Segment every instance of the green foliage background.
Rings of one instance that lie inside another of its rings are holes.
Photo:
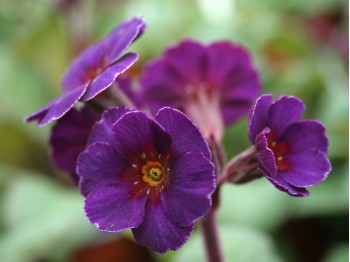
[[[263,179],[241,186],[225,185],[222,194],[221,208],[218,215],[221,237],[227,261],[299,261],[296,252],[281,232],[281,228],[290,221],[316,218],[325,222],[323,226],[329,231],[341,236],[348,234],[348,128],[349,124],[348,55],[328,41],[313,38],[308,29],[311,18],[323,13],[341,12],[342,17],[333,28],[348,37],[348,23],[347,2],[339,0],[282,1],[278,0],[196,0],[172,0],[88,1],[20,0],[2,0],[0,4],[0,261],[8,262],[47,261],[70,261],[74,250],[93,243],[120,237],[120,234],[107,234],[99,232],[85,218],[83,210],[83,199],[76,188],[71,186],[66,175],[56,170],[51,164],[47,144],[50,127],[40,128],[22,122],[23,117],[39,108],[58,95],[61,78],[70,62],[81,48],[104,36],[121,21],[138,15],[143,16],[148,25],[146,32],[131,48],[141,54],[136,68],[160,55],[166,47],[184,38],[192,38],[205,42],[228,39],[246,46],[251,51],[257,67],[261,73],[265,93],[271,93],[276,97],[282,94],[294,95],[304,100],[307,106],[305,117],[319,119],[326,125],[330,141],[329,156],[333,165],[333,171],[325,182],[310,189],[311,197],[301,199],[294,199],[278,191]],[[156,261],[204,261],[203,248],[197,229],[182,249],[161,256],[153,255]],[[248,147],[246,120],[242,120],[235,125],[228,128],[223,141],[229,158]],[[342,238],[327,246],[319,261],[348,261],[348,242]],[[75,3],[72,7],[62,7],[62,3]]]

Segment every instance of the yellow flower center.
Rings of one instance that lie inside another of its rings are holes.
[[[160,162],[154,161],[146,161],[148,162],[144,165],[142,167],[141,171],[143,175],[142,178],[143,181],[149,184],[149,186],[155,187],[161,183],[162,183],[164,177],[165,171],[164,167],[163,166]]]

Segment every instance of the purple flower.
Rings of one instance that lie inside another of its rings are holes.
[[[160,109],[153,120],[142,112],[121,107],[108,110],[103,113],[101,120],[94,125],[89,140],[87,149],[79,156],[77,164],[77,172],[80,177],[80,189],[85,198],[85,212],[90,222],[96,225],[101,231],[117,232],[131,227],[135,238],[141,245],[147,246],[152,250],[159,253],[177,249],[186,241],[193,229],[194,222],[205,215],[211,207],[211,195],[215,188],[214,166],[210,161],[211,155],[207,143],[198,129],[183,113],[171,108],[164,108]]]
[[[277,188],[293,196],[306,196],[310,194],[305,188],[319,183],[325,180],[331,169],[331,164],[327,157],[328,145],[328,141],[325,128],[320,122],[313,120],[300,120],[304,110],[304,103],[300,100],[291,96],[283,96],[272,103],[272,95],[263,95],[257,100],[250,113],[249,118],[248,136],[251,143],[255,145],[257,157],[259,162],[259,171]]]
[[[54,120],[58,119],[66,113],[79,101],[85,102],[93,98],[111,85],[117,77],[120,74],[130,67],[138,58],[137,53],[128,53],[122,56],[127,47],[141,35],[145,28],[145,23],[139,18],[134,18],[123,23],[113,30],[107,37],[86,50],[77,58],[73,61],[64,78],[62,84],[62,96],[54,100],[41,109],[26,117],[24,121],[37,121],[39,126],[43,126]]]
[[[167,50],[161,58],[152,62],[146,68],[141,79],[141,84],[143,91],[143,97],[153,112],[164,106],[171,106],[179,109],[186,113],[202,130],[206,138],[213,137],[220,141],[224,126],[234,122],[240,117],[247,113],[261,88],[258,75],[251,61],[249,53],[242,47],[226,41],[218,42],[205,46],[195,41],[186,40]]]
[[[60,169],[70,174],[72,179],[75,184],[78,184],[79,178],[76,173],[76,163],[78,156],[86,147],[91,129],[93,125],[100,117],[97,113],[88,107],[84,107],[79,110],[73,108],[66,114],[57,121],[52,130],[50,139],[51,151],[51,157],[55,165]]]

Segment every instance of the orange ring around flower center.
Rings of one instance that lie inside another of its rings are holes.
[[[143,181],[149,184],[149,186],[155,187],[156,186],[163,182],[163,179],[165,174],[165,170],[163,166],[160,162],[154,161],[146,161],[148,162],[144,165],[142,167],[141,171],[143,175],[142,178]]]

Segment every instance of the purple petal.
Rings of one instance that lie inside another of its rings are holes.
[[[179,188],[208,197],[215,189],[215,179],[214,166],[201,152],[197,151],[193,151],[191,152],[176,154],[174,157],[170,169],[171,179],[171,183]]]
[[[161,198],[162,209],[167,218],[177,225],[188,225],[206,214],[210,210],[211,204],[211,195],[215,189],[215,182],[214,165],[207,159],[199,153],[193,153],[191,154],[183,154],[176,156],[173,164],[171,168],[171,186],[163,191]]]
[[[180,248],[187,240],[193,229],[193,225],[183,226],[178,226],[170,221],[166,217],[163,213],[161,206],[151,202],[147,202],[146,209],[145,218],[143,222],[139,227],[132,229],[135,238],[139,244],[144,245],[148,247],[153,251],[159,253],[164,253],[170,250],[176,250]]]
[[[187,84],[178,71],[166,63],[164,59],[154,61],[146,66],[140,81],[142,88],[142,95],[154,114],[162,107],[167,106],[177,107],[181,104],[184,99],[184,88]]]
[[[100,121],[96,122],[92,128],[90,134],[88,141],[89,146],[90,145],[96,142],[103,142],[111,144],[115,143],[114,142],[114,133],[112,129],[113,124],[118,120],[125,114],[131,111],[132,110],[123,106],[118,106],[120,107],[115,107],[107,110],[103,112],[102,116]]]
[[[290,96],[282,96],[274,102],[271,106],[268,115],[268,125],[272,131],[278,141],[280,136],[287,127],[296,122],[299,122],[303,113],[305,108],[303,103],[300,99]]]
[[[95,190],[95,189],[109,186],[113,186],[121,182],[120,181],[120,180],[113,178],[93,179],[81,177],[79,179],[79,186],[81,194],[85,197],[87,197],[91,191]]]
[[[115,152],[111,146],[106,144],[100,143],[96,143],[91,146],[84,152],[79,156],[77,163],[77,172],[80,176],[79,185],[81,193],[86,197],[91,191],[102,187],[113,186],[122,183],[120,177],[124,171],[128,167],[128,163],[125,162],[118,153]],[[100,157],[100,152],[106,151],[102,153],[106,156],[104,157]],[[114,151],[112,153],[108,152],[110,150]],[[94,154],[96,150],[98,153]],[[96,157],[97,154],[100,158]]]
[[[207,81],[213,85],[217,87],[221,87],[224,80],[230,73],[230,72],[238,67],[243,67],[247,70],[252,66],[250,57],[248,51],[242,47],[234,44],[228,41],[223,41],[219,42],[216,42],[210,45],[206,49],[208,60],[208,64]]]
[[[84,51],[72,62],[70,66],[66,72],[62,82],[62,91],[65,93],[75,89],[83,84],[90,82],[90,78],[89,74],[92,72],[95,72],[103,66],[105,54],[105,42],[101,41],[90,47]]]
[[[263,169],[259,168],[259,170],[275,187],[280,190],[294,197],[304,197],[309,195],[309,192],[304,188],[300,188],[290,185],[283,180],[279,177],[277,175],[273,176],[269,176]]]
[[[127,228],[134,228],[139,226],[144,219],[145,211],[145,205],[147,198],[146,196],[130,198],[130,193],[131,189],[129,185],[125,183],[111,186],[100,187],[90,192],[85,201],[85,207],[84,207],[86,215],[91,223],[95,224],[99,230],[110,232],[117,232]]]
[[[222,92],[223,99],[229,101],[242,100],[246,100],[252,102],[257,96],[261,90],[261,86],[257,72],[251,68],[238,67],[235,69],[230,71],[221,84]]]
[[[197,42],[188,40],[180,43],[180,44],[173,47],[167,50],[164,56],[167,62],[173,66],[182,76],[188,82],[194,84],[198,84],[202,82],[205,78],[207,63],[205,50],[204,46]]]
[[[291,125],[284,131],[279,140],[289,145],[289,149],[288,154],[299,154],[303,152],[303,151],[307,151],[311,149],[316,149],[326,154],[328,150],[328,139],[326,134],[326,130],[322,123],[318,121],[312,120],[304,120]]]
[[[178,225],[185,226],[190,224],[207,214],[211,207],[211,198],[204,195],[199,195],[190,191],[186,191],[174,186],[161,195],[161,199],[162,207],[164,213],[166,217],[174,223]],[[176,212],[173,211],[176,210]]]
[[[81,101],[85,102],[91,99],[103,91],[107,88],[114,82],[118,75],[122,73],[126,70],[137,60],[138,56],[137,54],[133,53],[128,53],[121,58],[113,64],[108,67],[98,76],[94,79],[81,99]]]
[[[68,112],[81,97],[84,93],[88,85],[84,85],[79,87],[64,95],[52,101],[47,105],[43,108],[37,111],[25,118],[25,121],[29,122],[32,121],[37,121],[40,127],[44,126],[50,122],[58,119]]]
[[[135,18],[121,24],[104,39],[82,52],[72,63],[66,73],[62,83],[62,88],[63,92],[68,92],[85,83],[89,82],[94,75],[91,75],[108,66],[116,62],[131,43],[142,34],[145,28],[145,23],[139,18]],[[89,100],[87,98],[83,101]]]
[[[51,150],[51,156],[53,161],[58,168],[69,173],[76,184],[78,183],[79,178],[76,173],[76,162],[79,154],[84,150],[88,140],[89,134],[93,124],[98,120],[99,116],[88,107],[84,107],[81,111],[72,108],[68,113],[58,120],[52,129],[50,140]]]
[[[203,136],[199,130],[191,120],[184,114],[178,110],[166,107],[159,110],[159,111],[155,117],[156,121],[169,133],[172,138],[172,144],[175,151],[181,153],[186,153],[195,150],[201,151],[203,155],[209,159],[211,158],[211,153],[207,143]]]
[[[221,103],[221,110],[225,125],[227,125],[231,124],[241,117],[248,113],[250,108],[251,108],[251,101],[249,100],[242,100],[237,99],[233,100],[223,100]]]
[[[42,108],[36,111],[30,115],[26,116],[23,120],[24,122],[28,122],[35,121],[40,122],[40,121],[47,113],[49,109],[50,109],[57,99],[52,101]]]
[[[115,143],[119,151],[120,152],[127,157],[129,157],[146,153],[145,151],[150,150],[156,150],[156,153],[162,154],[167,152],[171,144],[171,139],[168,133],[157,123],[142,112],[138,111],[132,111],[127,113],[122,117],[113,125],[113,129],[115,136]]]
[[[146,25],[144,21],[140,18],[133,18],[123,23],[116,28],[105,38],[106,46],[106,57],[107,61],[111,64],[117,61],[120,57],[130,45],[133,42],[139,37],[141,36],[145,29]]]
[[[282,172],[279,172],[279,176],[289,184],[298,187],[305,187],[312,186],[321,182],[325,180],[328,174],[331,170],[331,165],[325,153],[318,151],[319,150],[309,149],[311,150],[301,152],[298,154],[289,155],[289,154],[284,157],[284,161],[286,161],[291,167],[291,168]]]
[[[248,119],[248,136],[250,141],[254,146],[256,137],[267,125],[267,123],[268,111],[272,103],[272,95],[263,95],[257,99],[255,103],[251,109]]]
[[[258,159],[260,164],[269,175],[270,176],[275,176],[277,171],[276,162],[273,152],[268,146],[268,142],[266,136],[266,135],[270,133],[270,129],[269,128],[265,128],[256,136],[255,143],[256,150]]]
[[[96,181],[95,185],[98,189],[100,182],[104,184],[106,179],[108,179],[108,183],[117,183],[121,181],[121,177],[126,168],[130,166],[130,163],[122,156],[115,149],[112,145],[98,142],[91,145],[83,152],[79,156],[77,162],[77,168],[76,170],[78,175],[83,178],[80,182],[80,186],[82,194],[86,196],[89,192],[89,190],[92,190],[90,180]]]

